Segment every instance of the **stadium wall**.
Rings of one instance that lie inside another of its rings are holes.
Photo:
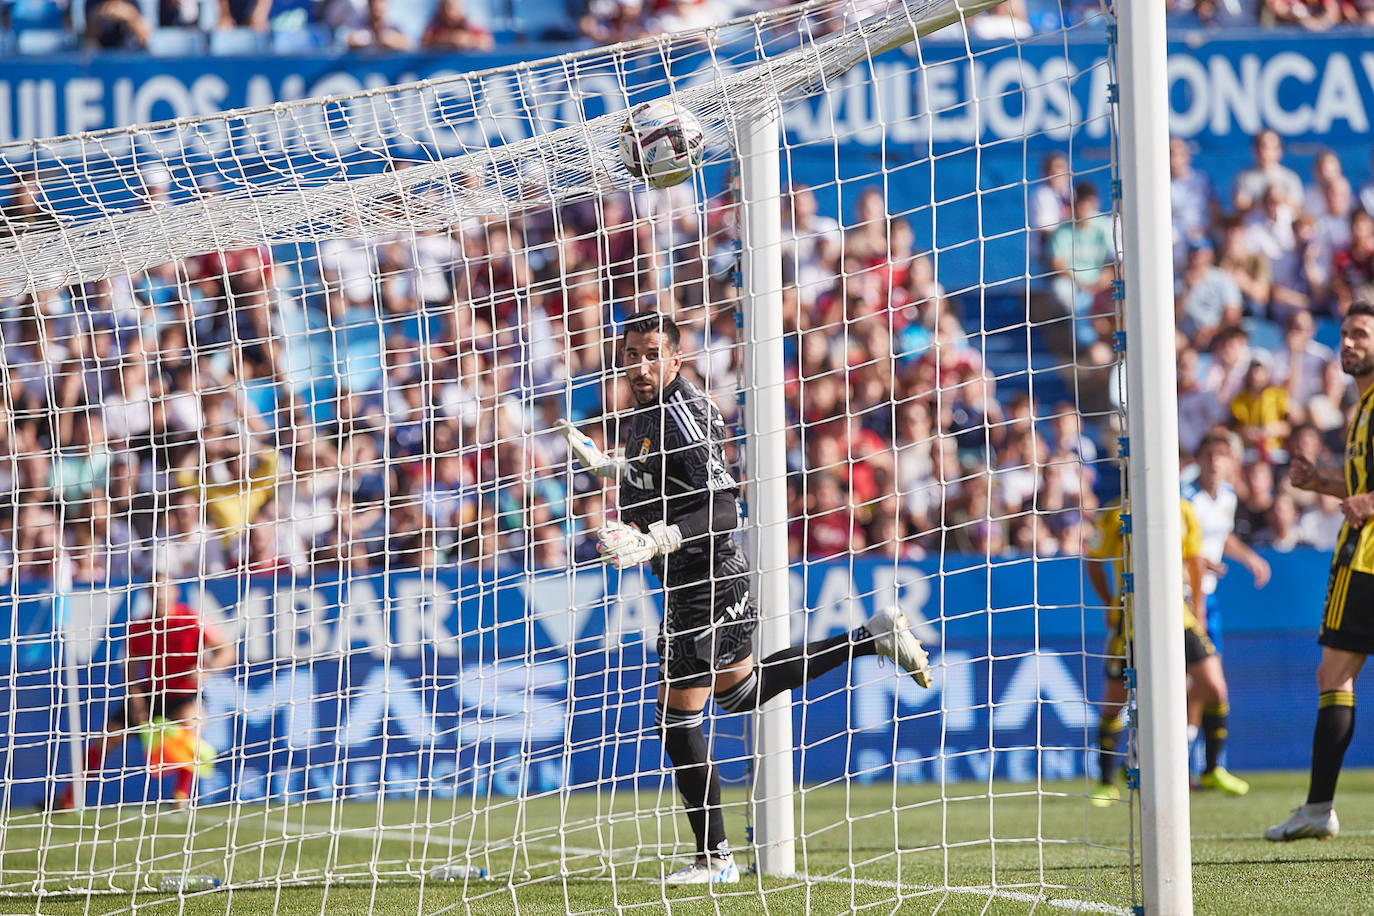
[[[637,570],[620,575],[598,568],[576,573],[475,575],[451,570],[379,573],[338,582],[231,576],[210,580],[184,598],[237,639],[242,663],[236,678],[216,677],[205,687],[206,739],[221,751],[220,764],[201,789],[205,800],[410,794],[423,787],[441,794],[506,794],[659,779],[663,758],[652,731],[653,639],[659,612],[651,580]],[[795,707],[799,776],[809,782],[844,778],[906,782],[984,780],[988,772],[1017,781],[1079,777],[1094,761],[1073,750],[1095,735],[1102,635],[1101,611],[1083,608],[1086,587],[1077,558],[997,561],[990,570],[979,557],[946,557],[901,566],[862,560],[793,567],[794,638],[843,632],[883,603],[897,602],[921,625],[940,678],[934,691],[920,691],[871,658],[808,685],[808,704]],[[146,613],[146,589],[79,587],[56,599],[35,585],[31,597],[10,596],[0,614],[0,688],[9,698],[0,733],[0,756],[11,806],[39,802],[49,774],[69,767],[61,675],[66,660],[79,672],[84,728],[94,734],[121,697],[123,639],[128,618]],[[1236,770],[1305,767],[1315,709],[1316,634],[1329,555],[1306,549],[1268,555],[1274,580],[1259,593],[1242,571],[1221,579],[1233,713],[1228,763]],[[127,777],[116,778],[124,759],[116,754],[90,799],[140,798],[163,791],[143,774],[140,751],[129,744]],[[720,717],[716,742],[727,779],[742,776],[741,717]],[[1374,743],[1354,742],[1348,764],[1374,766]]]

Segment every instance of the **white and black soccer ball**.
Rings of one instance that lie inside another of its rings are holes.
[[[700,124],[691,112],[667,100],[657,100],[639,104],[632,109],[620,133],[618,147],[621,160],[629,173],[656,188],[667,188],[688,180],[701,163],[705,146],[705,136]]]

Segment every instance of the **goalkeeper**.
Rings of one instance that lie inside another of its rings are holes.
[[[665,592],[665,615],[658,639],[659,679],[655,718],[696,840],[696,861],[666,877],[669,884],[735,883],[740,879],[724,833],[719,777],[710,759],[702,727],[704,706],[711,696],[726,713],[749,710],[859,656],[879,654],[892,659],[924,688],[931,680],[926,654],[899,611],[885,608],[852,632],[783,650],[756,663],[752,647],[758,609],[749,589],[749,565],[733,536],[739,520],[739,486],[724,465],[725,424],[717,408],[699,388],[681,375],[680,330],[669,316],[642,311],[627,318],[618,354],[637,405],[623,425],[624,455],[606,455],[565,420],[558,424],[577,460],[594,475],[619,481],[620,521],[608,521],[598,532],[601,559],[621,569],[649,561]]]

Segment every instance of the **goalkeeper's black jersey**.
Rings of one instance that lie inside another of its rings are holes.
[[[673,524],[690,513],[702,510],[718,492],[726,491],[737,500],[740,487],[725,466],[724,449],[727,433],[722,415],[709,397],[691,382],[680,375],[664,389],[660,400],[638,407],[620,427],[626,463],[619,486],[621,519],[645,531],[657,520]],[[707,578],[722,561],[742,554],[730,532],[691,539],[669,557],[653,559],[653,571],[665,585],[676,585]]]

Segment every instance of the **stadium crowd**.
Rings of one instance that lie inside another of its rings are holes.
[[[645,304],[672,311],[689,326],[687,372],[709,388],[731,424],[737,422],[742,359],[736,327],[736,208],[729,189],[699,208],[688,186],[543,211],[399,237],[324,241],[314,248],[236,250],[158,266],[138,275],[9,299],[0,312],[8,390],[0,424],[3,576],[46,579],[64,556],[78,581],[114,581],[149,575],[154,564],[176,577],[227,571],[309,573],[460,562],[552,568],[595,557],[595,533],[610,503],[598,479],[572,473],[553,421],[570,415],[604,443],[628,397],[613,374],[614,321]],[[784,204],[791,538],[794,555],[917,558],[929,552],[1080,554],[1094,508],[1115,496],[1115,406],[1041,400],[1040,391],[1107,391],[1113,372],[1112,228],[1090,183],[1073,186],[1066,158],[1051,153],[1030,193],[1031,242],[1041,270],[1012,306],[1031,309],[1064,370],[998,378],[984,365],[977,314],[943,289],[905,219],[891,216],[877,186],[862,192],[844,224],[821,213],[811,188],[791,187]],[[1239,463],[1237,532],[1252,545],[1332,547],[1342,522],[1338,502],[1286,485],[1290,455],[1331,462],[1355,395],[1333,352],[1315,336],[1374,283],[1374,183],[1355,191],[1335,156],[1317,156],[1310,183],[1287,168],[1277,134],[1256,137],[1253,163],[1221,197],[1178,140],[1172,144],[1181,448],[1186,457],[1217,427],[1232,433]],[[47,219],[37,183],[22,175],[10,191],[2,229],[12,233]],[[168,175],[144,173],[146,206],[159,207]]]
[[[195,0],[0,0],[0,33],[23,37],[17,44],[21,52],[42,53],[83,48],[182,54],[203,50],[228,54],[339,50],[387,52],[487,50],[510,41],[581,40],[602,44],[716,24],[733,17],[788,4],[782,0],[549,0],[437,0],[397,3],[384,0]],[[1244,25],[1301,28],[1309,31],[1374,25],[1374,2],[1353,0],[1166,0],[1173,25],[1180,27],[1230,28]],[[971,20],[967,30],[974,39],[1020,38],[1102,20],[1099,4],[1086,0],[1006,0],[988,14]],[[852,8],[859,16],[882,9],[885,0],[857,0]],[[946,38],[963,40],[957,26],[943,33]]]

